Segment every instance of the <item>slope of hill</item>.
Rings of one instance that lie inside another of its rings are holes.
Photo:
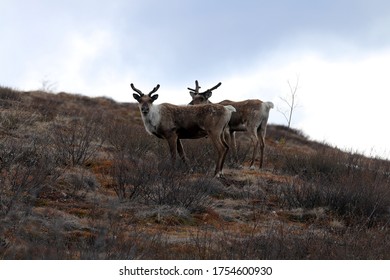
[[[252,170],[248,169],[249,151],[248,138],[243,134],[239,134],[239,168],[228,157],[223,178],[212,178],[214,150],[207,139],[183,141],[192,169],[177,163],[174,169],[170,164],[168,149],[164,141],[146,134],[136,103],[120,104],[106,98],[92,98],[64,93],[23,92],[0,86],[0,259],[279,259],[390,259],[389,223],[390,213],[390,162],[341,151],[325,144],[312,141],[299,131],[276,125],[269,125],[264,170]]]

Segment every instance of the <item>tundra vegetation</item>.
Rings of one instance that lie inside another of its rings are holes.
[[[213,178],[215,151],[208,138],[181,140],[190,166],[179,164],[172,168],[167,142],[147,134],[136,103],[118,103],[106,98],[90,98],[74,94],[37,91],[23,92],[7,87],[0,87],[0,259],[280,259],[390,259],[390,162],[363,156],[352,151],[347,152],[311,140],[301,132],[284,126],[268,125],[266,141],[267,147],[263,169],[249,169],[250,139],[246,133],[237,132],[238,159],[243,168],[239,169],[226,163],[224,178]]]

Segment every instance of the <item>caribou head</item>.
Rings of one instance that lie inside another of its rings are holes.
[[[211,88],[203,92],[199,92],[200,88],[198,81],[196,79],[195,84],[195,89],[190,88],[188,87],[189,92],[190,90],[190,94],[193,99],[191,103],[189,104],[194,105],[207,103],[211,103],[207,100],[212,96],[212,91],[218,88],[221,84],[221,82],[218,83],[218,84]]]
[[[133,94],[133,97],[138,101],[140,110],[143,115],[147,115],[149,113],[151,104],[158,98],[158,94],[151,95],[154,93],[159,89],[160,85],[158,83],[157,85],[150,93],[146,95],[142,93],[143,92],[136,88],[135,87],[133,83],[131,83],[131,87],[136,93]]]

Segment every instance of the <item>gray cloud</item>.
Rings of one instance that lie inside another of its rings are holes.
[[[352,48],[358,51],[389,46],[390,35],[388,30],[390,5],[388,1],[261,1],[255,0],[239,1],[235,0],[223,1],[180,1],[176,0],[158,1],[124,1],[11,1],[1,4],[4,15],[0,20],[0,32],[6,43],[1,48],[1,59],[7,67],[8,76],[16,76],[24,69],[30,70],[43,62],[53,64],[65,54],[69,37],[76,33],[86,37],[98,30],[104,30],[111,33],[111,49],[105,51],[88,70],[110,67],[117,67],[119,72],[128,69],[137,70],[144,75],[148,75],[150,80],[160,80],[172,85],[179,80],[189,80],[214,76],[220,78],[226,72],[244,71],[255,63],[277,51],[284,55],[299,50],[315,50],[330,56],[342,56]],[[93,79],[93,74],[85,74]]]
[[[389,46],[389,32],[382,26],[388,19],[389,4],[383,1],[222,1],[143,1],[124,26],[122,33],[126,35],[121,43],[121,51],[127,61],[142,68],[150,68],[152,73],[163,73],[162,78],[172,83],[177,79],[192,79],[196,76],[220,76],[225,71],[236,71],[250,67],[255,60],[267,56],[275,51],[287,53],[301,49],[313,49],[330,56],[344,55],[348,50],[343,48],[353,48],[359,51]]]

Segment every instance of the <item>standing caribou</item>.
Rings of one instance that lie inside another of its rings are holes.
[[[263,161],[265,144],[265,137],[267,124],[270,110],[274,107],[273,102],[264,102],[257,99],[253,99],[237,102],[227,100],[217,103],[223,105],[232,105],[237,111],[233,113],[228,125],[229,135],[229,146],[233,148],[235,160],[238,161],[237,153],[237,149],[235,135],[235,131],[248,131],[253,147],[253,153],[250,168],[254,170],[254,164],[260,146],[260,169],[263,165]],[[196,79],[195,84],[195,89],[187,88],[190,90],[190,94],[193,100],[189,103],[192,105],[205,104],[212,104],[209,100],[212,94],[212,91],[219,87],[222,83],[219,83],[215,86],[203,92],[199,92],[200,88],[198,81]]]
[[[158,85],[147,95],[144,94],[131,83],[131,88],[136,92],[132,95],[138,102],[145,128],[147,132],[165,140],[168,142],[173,163],[176,161],[176,152],[178,152],[182,160],[186,163],[187,161],[180,139],[196,139],[208,136],[211,140],[217,152],[216,164],[214,176],[218,177],[222,174],[222,170],[228,148],[229,148],[224,138],[224,131],[227,126],[232,114],[236,109],[230,105],[225,106],[217,104],[208,104],[197,106],[179,106],[166,103],[155,105],[152,103],[158,98],[158,94],[153,94],[161,87]]]

